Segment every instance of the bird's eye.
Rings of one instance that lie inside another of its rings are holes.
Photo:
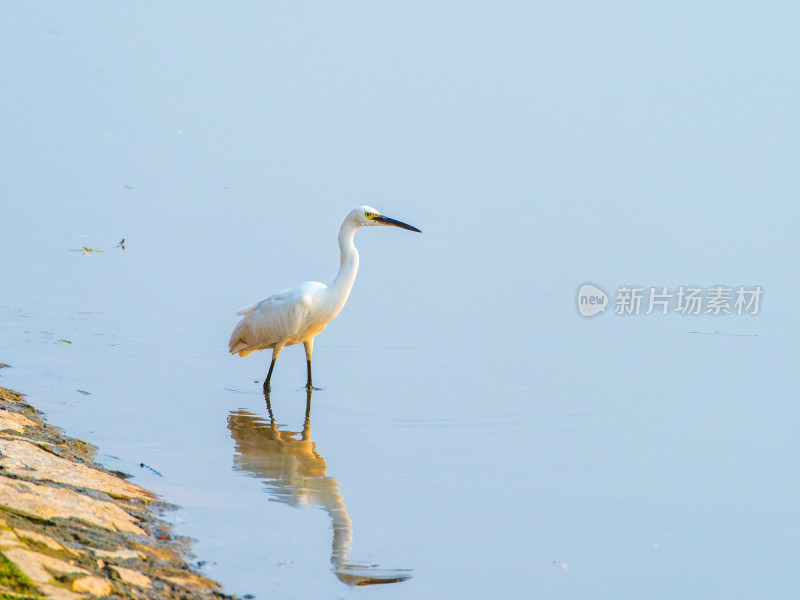
[[[373,213],[369,212],[365,212],[365,217],[369,219],[371,219],[375,217],[376,215]]]

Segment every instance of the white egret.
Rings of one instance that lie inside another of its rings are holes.
[[[345,304],[354,283],[359,263],[359,256],[353,242],[354,235],[357,229],[363,226],[393,226],[417,232],[421,231],[405,223],[383,216],[375,209],[368,206],[362,206],[352,210],[345,219],[341,227],[338,238],[340,249],[340,268],[336,278],[330,287],[317,282],[307,282],[272,295],[258,303],[239,310],[236,314],[243,316],[233,331],[229,344],[230,352],[244,357],[251,352],[272,349],[272,358],[267,377],[264,383],[264,391],[269,392],[271,378],[276,360],[284,347],[300,343],[304,344],[307,362],[307,388],[312,390],[311,364],[314,338],[339,314]]]

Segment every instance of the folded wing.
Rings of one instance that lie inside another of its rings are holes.
[[[271,348],[274,344],[291,342],[299,334],[313,307],[313,294],[326,286],[315,282],[308,282],[287,290],[279,292],[256,304],[241,309],[237,314],[243,316],[231,335],[229,347],[231,353],[243,356],[255,351]]]

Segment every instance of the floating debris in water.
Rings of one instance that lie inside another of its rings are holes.
[[[64,339],[58,339],[57,341],[61,343],[70,344],[72,344],[72,341]]]
[[[122,239],[116,247],[118,247],[122,249],[123,250],[125,250],[125,238],[122,238]]]
[[[149,466],[144,463],[140,463],[140,468],[144,468],[149,470],[155,474],[160,477],[164,476],[158,471]]]
[[[731,333],[716,331],[718,330],[705,332],[703,331],[696,331],[691,331],[686,332],[690,334],[707,335],[721,335],[741,337],[757,337],[757,334],[751,334]]]
[[[78,389],[77,391],[82,394],[85,395],[90,395],[90,392]]]
[[[568,569],[568,565],[565,563],[561,562],[557,560],[553,560],[553,564],[559,566],[563,569],[566,570]]]
[[[11,368],[11,366],[7,364],[3,363],[0,363],[0,369],[5,368]]]
[[[81,252],[83,256],[92,253],[103,253],[104,251],[99,249],[89,248],[86,246],[84,246],[80,249],[72,249],[69,251],[76,252]]]
[[[129,185],[123,185],[124,188],[128,190],[133,190],[133,187]]]
[[[276,566],[280,567],[281,566],[288,566],[292,564],[292,561],[290,560],[286,560],[282,562],[276,564]]]

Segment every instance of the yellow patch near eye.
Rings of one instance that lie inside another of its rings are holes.
[[[370,219],[374,219],[377,215],[375,214],[370,212],[366,212],[365,215],[366,218]]]

